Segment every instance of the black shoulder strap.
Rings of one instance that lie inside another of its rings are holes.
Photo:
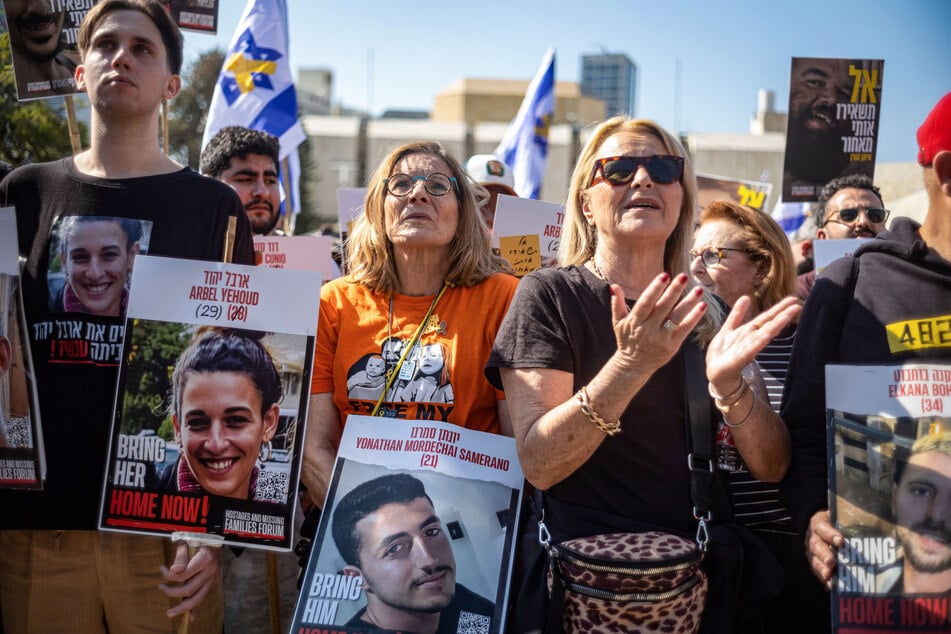
[[[713,494],[715,473],[715,463],[713,459],[713,432],[704,359],[703,354],[697,342],[691,338],[683,348],[684,375],[685,385],[684,395],[685,401],[685,423],[688,448],[688,466],[691,476],[690,493],[695,516],[709,518],[707,514],[712,511],[714,504]]]

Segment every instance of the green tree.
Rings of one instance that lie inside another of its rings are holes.
[[[199,166],[201,146],[201,142],[214,90],[224,59],[225,52],[219,48],[203,53],[189,65],[183,78],[183,88],[170,103],[169,112],[169,153],[179,161],[187,164],[197,171]]]
[[[172,372],[177,359],[188,344],[190,337],[186,324],[141,320],[135,320],[132,332],[131,349],[124,376],[124,391],[120,432],[127,434],[138,434],[142,429],[160,430],[167,417],[167,397],[170,393]]]
[[[63,104],[63,98],[58,98],[30,101],[21,103],[17,101],[8,32],[1,32],[0,37],[0,159],[16,166],[31,163],[55,160],[72,154],[67,120],[52,104]],[[86,126],[80,123],[79,127],[81,139],[87,139]]]

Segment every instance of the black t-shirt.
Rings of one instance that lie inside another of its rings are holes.
[[[186,168],[170,174],[124,179],[102,179],[78,173],[71,157],[57,162],[25,166],[12,172],[0,185],[0,205],[15,205],[20,255],[26,259],[22,288],[40,403],[40,414],[48,468],[44,491],[0,491],[0,529],[92,529],[96,526],[124,327],[124,318],[87,313],[80,294],[64,300],[65,271],[59,257],[59,231],[66,216],[90,216],[123,218],[141,228],[142,254],[221,262],[229,215],[237,218],[233,262],[253,265],[254,259],[250,228],[238,195],[229,187]]]
[[[685,430],[683,356],[681,351],[647,381],[621,416],[622,432],[606,438],[586,463],[546,492],[546,504],[549,499],[672,530],[689,532],[695,529],[689,492]],[[617,346],[612,323],[609,286],[583,267],[536,270],[522,279],[499,332],[485,374],[497,387],[501,387],[498,368],[549,368],[573,373],[573,391],[587,384],[613,355]],[[586,534],[606,532],[593,523]]]
[[[435,634],[485,634],[489,632],[495,610],[494,603],[471,591],[461,584],[457,583],[455,595],[450,603],[441,611],[439,624]],[[360,628],[360,631],[369,634],[414,634],[406,631],[385,629],[376,627],[362,620],[366,610],[365,608],[359,612],[346,624],[348,628]]]

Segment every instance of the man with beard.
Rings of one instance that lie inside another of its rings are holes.
[[[843,152],[841,137],[852,135],[850,121],[836,119],[836,103],[849,103],[853,83],[849,75],[847,59],[796,58],[793,64],[784,165],[783,201],[814,200],[819,187],[832,178],[844,174],[850,163],[848,154]]]
[[[17,86],[17,93],[20,100],[44,97],[52,94],[76,92],[74,76],[77,62],[63,53],[64,41],[62,34],[66,11],[52,11],[50,0],[4,0]]]
[[[278,170],[280,145],[278,138],[268,133],[239,126],[228,126],[219,130],[202,151],[200,162],[201,173],[226,183],[237,192],[243,203],[254,233],[260,235],[282,235],[275,229],[280,219],[280,194]]]
[[[879,188],[873,185],[871,178],[863,174],[854,174],[837,178],[829,182],[822,188],[814,215],[817,228],[815,237],[817,240],[838,239],[872,238],[885,229],[885,224],[889,211],[885,209]],[[815,268],[797,277],[797,296],[804,301],[815,282],[816,273]]]
[[[887,581],[883,591],[892,594],[945,594],[951,591],[951,431],[922,436],[913,444],[908,461],[893,487],[892,506],[895,519],[897,540],[902,548],[903,558],[896,561],[895,567],[886,572]]]
[[[359,485],[342,498],[334,512],[332,526],[333,539],[345,563],[344,574],[361,577],[368,604],[347,623],[347,627],[361,627],[373,632],[401,631],[422,634],[455,634],[460,621],[479,627],[472,632],[488,631],[495,605],[456,582],[456,566],[451,544],[421,481],[407,473],[382,476]]]

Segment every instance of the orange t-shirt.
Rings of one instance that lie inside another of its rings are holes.
[[[404,419],[436,420],[492,433],[500,432],[497,403],[504,393],[492,387],[482,373],[499,327],[519,281],[511,275],[499,273],[472,287],[449,287],[438,301],[417,345],[407,356],[391,384],[380,410],[385,416]],[[394,294],[390,313],[390,296],[372,292],[365,286],[345,278],[339,278],[322,286],[311,393],[334,392],[334,401],[344,422],[350,413],[370,415],[385,387],[388,368],[393,368],[436,297],[416,297]]]

